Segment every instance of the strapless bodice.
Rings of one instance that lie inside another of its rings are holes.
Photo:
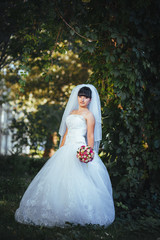
[[[77,157],[77,151],[80,146],[85,145],[85,140],[87,129],[87,123],[82,115],[69,115],[66,120],[68,131],[66,138],[65,144],[57,150],[51,158],[47,161],[39,172],[32,181],[23,196],[19,207],[16,211],[15,216],[16,221],[22,223],[47,227],[62,227],[62,229],[66,228],[69,226],[78,226],[83,225],[86,229],[86,224],[92,226],[97,226],[98,224],[106,228],[109,225],[113,222],[115,215],[112,193],[112,188],[107,170],[96,152],[95,153],[93,161],[87,164],[81,162]]]
[[[85,135],[86,137],[87,128],[86,121],[82,115],[74,114],[70,114],[66,119],[66,123],[68,130],[68,132],[66,138],[65,145],[68,144],[78,143],[82,144],[86,144]]]

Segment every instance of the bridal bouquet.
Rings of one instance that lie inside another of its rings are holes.
[[[82,146],[79,148],[78,148],[76,157],[79,158],[80,161],[86,163],[87,163],[93,160],[94,154],[93,148],[87,145],[87,146],[84,145]]]

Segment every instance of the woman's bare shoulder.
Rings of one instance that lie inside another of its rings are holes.
[[[92,121],[94,122],[95,120],[94,116],[92,112],[88,110],[86,116],[87,120]]]

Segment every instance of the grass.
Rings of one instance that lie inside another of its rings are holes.
[[[69,224],[68,227],[63,228],[57,227],[49,228],[33,226],[25,225],[17,223],[14,219],[14,215],[15,211],[18,207],[21,198],[24,192],[35,173],[29,174],[25,171],[17,172],[16,169],[11,168],[7,171],[4,170],[1,174],[0,181],[1,181],[0,190],[0,216],[1,214],[0,223],[0,239],[3,240],[107,240],[142,240],[140,239],[149,240],[157,240],[160,235],[157,231],[151,231],[151,229],[145,229],[139,228],[139,224],[137,221],[137,229],[135,232],[135,226],[136,225],[132,226],[132,222],[129,222],[128,220],[116,218],[115,222],[109,227],[107,229],[103,227],[91,225],[81,226],[80,225],[76,226]]]

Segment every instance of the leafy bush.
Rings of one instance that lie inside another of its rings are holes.
[[[27,156],[22,156],[15,154],[14,155],[8,156],[6,156],[0,155],[0,157],[1,171],[0,169],[1,174],[5,176],[6,174],[8,175],[17,176],[21,177],[19,176],[31,175],[31,176],[36,174],[44,164],[47,160],[46,158],[31,158]]]

